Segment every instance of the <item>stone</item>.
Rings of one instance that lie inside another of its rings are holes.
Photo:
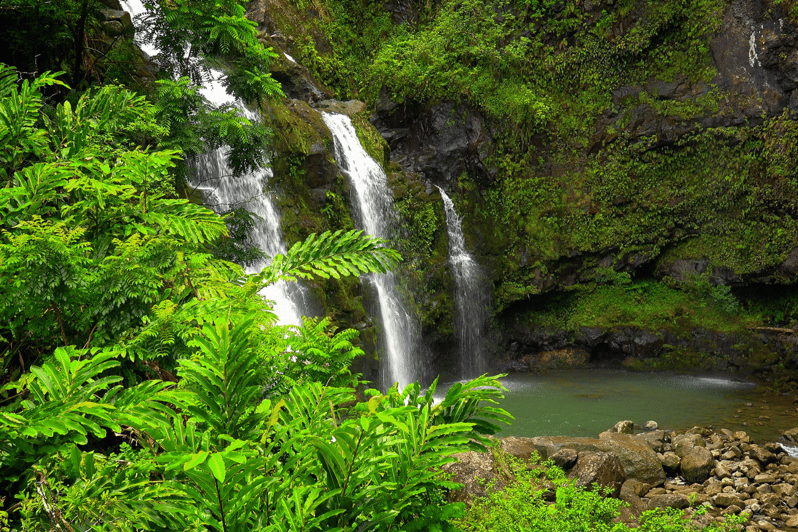
[[[469,451],[469,452],[455,454],[456,462],[445,464],[443,470],[452,476],[452,481],[462,484],[463,488],[450,493],[450,501],[455,502],[469,502],[475,497],[486,497],[488,493],[486,485],[494,480],[493,488],[497,490],[503,489],[506,485],[504,479],[495,473],[492,454],[488,452]]]
[[[739,496],[735,493],[720,493],[711,498],[714,505],[725,508],[732,505],[743,506],[743,504]]]
[[[729,451],[723,452],[720,456],[720,458],[724,460],[732,460],[736,458],[742,454],[738,449],[736,454],[735,451],[730,449]]]
[[[634,434],[634,425],[633,421],[629,420],[624,420],[616,423],[611,430],[611,432],[626,434]]]
[[[554,463],[557,466],[564,470],[571,469],[576,464],[578,457],[578,453],[575,449],[564,448],[554,453],[550,458]]]
[[[444,183],[455,181],[464,173],[482,179],[489,179],[497,170],[487,162],[493,148],[491,136],[482,113],[468,104],[449,101],[441,101],[430,105],[382,105],[371,122],[390,145],[392,159],[398,163],[404,171],[417,174],[429,182]]]
[[[682,459],[692,447],[698,446],[705,447],[706,444],[703,438],[697,434],[683,434],[672,439],[672,446],[675,453]]]
[[[723,515],[735,515],[739,514],[742,510],[742,507],[739,505],[735,504],[727,507],[720,513]]]
[[[717,463],[715,467],[715,476],[716,476],[720,479],[731,478],[731,475],[724,465],[721,463]]]
[[[785,431],[782,435],[782,437],[786,440],[790,442],[798,442],[798,427],[796,427]]]
[[[735,432],[734,433],[734,437],[738,442],[745,443],[750,443],[750,438],[745,431],[737,431]]]
[[[681,460],[677,454],[671,451],[668,451],[662,455],[663,457],[661,461],[663,467],[666,471],[670,473],[674,473],[679,470]]]
[[[337,100],[323,100],[317,103],[317,108],[320,110],[332,113],[338,113],[353,117],[358,114],[367,111],[368,107],[364,102],[357,100],[350,100],[345,102]]]
[[[651,430],[651,431],[638,434],[633,436],[636,441],[645,442],[654,452],[663,452],[665,444],[665,432],[661,430]]]
[[[786,452],[780,444],[776,442],[766,442],[763,446],[766,451],[773,453],[776,455]]]
[[[713,479],[709,479],[708,484],[704,488],[704,493],[710,497],[718,494],[722,492],[723,487],[721,483]]]
[[[773,453],[768,451],[764,448],[758,445],[752,445],[749,454],[750,457],[760,462],[761,464],[766,465],[776,461],[776,457]]]
[[[758,474],[754,476],[753,481],[759,483],[768,483],[768,484],[776,482],[776,478],[772,475],[767,473],[761,473],[763,474]]]
[[[617,497],[626,478],[623,467],[617,455],[605,452],[594,452],[586,451],[579,453],[579,457],[575,468],[575,476],[577,480],[576,485],[583,487],[590,487],[595,483],[602,487],[609,488],[611,495]]]
[[[648,507],[652,510],[656,508],[660,508],[662,509],[669,508],[682,509],[687,508],[690,504],[689,499],[686,495],[678,493],[674,493],[670,494],[663,494],[654,496],[650,498]]]
[[[644,497],[651,490],[651,486],[645,483],[643,483],[635,479],[627,479],[622,485],[619,498],[623,500],[628,500],[624,497],[630,498],[635,497]]]
[[[580,453],[585,452],[606,452],[615,454],[620,460],[627,478],[633,478],[653,486],[661,485],[665,479],[665,473],[660,462],[652,449],[646,444],[635,440],[633,436],[625,434],[609,433],[607,439],[556,437],[537,437],[532,439],[532,443],[544,459],[549,457],[562,448],[571,448]]]
[[[715,465],[715,461],[710,451],[703,447],[694,447],[682,458],[680,466],[681,473],[688,482],[704,482],[709,476]]]
[[[530,460],[536,451],[531,442],[532,438],[510,436],[500,440],[501,449],[506,453],[514,457],[524,460]]]
[[[779,483],[779,484],[772,486],[773,492],[778,494],[782,498],[786,499],[792,496],[796,493],[796,486],[792,484],[786,483]]]
[[[792,516],[786,520],[785,525],[789,528],[798,528],[798,516]]]
[[[658,423],[655,421],[651,420],[646,422],[643,426],[644,430],[652,431],[658,429]]]

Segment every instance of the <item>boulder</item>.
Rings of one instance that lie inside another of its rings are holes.
[[[620,491],[619,498],[626,501],[635,497],[639,498],[645,496],[651,488],[651,486],[634,479],[627,479],[623,484]]]
[[[731,474],[725,466],[725,465],[720,462],[716,464],[714,474],[718,479],[731,478]]]
[[[583,487],[589,487],[596,484],[604,488],[609,488],[609,494],[615,497],[619,495],[621,487],[626,479],[623,467],[618,457],[612,453],[602,452],[594,452],[586,451],[579,453],[579,457],[575,469],[574,475],[577,480],[577,485]]]
[[[739,507],[744,506],[739,496],[735,493],[720,493],[712,497],[712,501],[714,505],[720,507],[724,508],[735,505]]]
[[[798,427],[796,427],[785,431],[782,435],[782,437],[786,440],[790,442],[798,442]]]
[[[532,438],[518,437],[512,436],[501,439],[500,442],[501,449],[509,455],[525,460],[529,460],[535,452],[535,449],[531,443]]]
[[[488,495],[486,486],[490,481],[494,481],[492,485],[495,490],[503,489],[506,485],[505,481],[495,473],[493,455],[489,452],[480,452],[470,451],[468,452],[455,454],[456,462],[445,464],[442,469],[452,476],[451,481],[462,484],[463,488],[450,493],[450,499],[454,502],[464,502],[469,503],[475,497],[484,497]]]
[[[704,447],[707,445],[701,435],[688,433],[689,434],[683,434],[672,438],[672,446],[674,451],[680,458],[684,458],[684,457],[692,447],[699,446]]]
[[[653,486],[661,485],[665,479],[665,473],[661,464],[653,450],[647,444],[636,440],[631,435],[615,433],[604,433],[605,439],[558,437],[537,437],[531,439],[531,443],[544,459],[550,457],[562,448],[569,448],[580,452],[608,452],[617,455],[623,467],[626,477],[635,479]]]
[[[749,451],[749,456],[754,459],[760,462],[763,466],[776,461],[776,457],[773,453],[758,445],[751,445],[751,449]]]
[[[645,442],[654,452],[661,452],[664,450],[665,440],[665,431],[655,429],[650,432],[645,432],[640,434],[634,435],[634,439],[641,442]]]
[[[689,498],[683,494],[679,493],[671,493],[669,494],[662,494],[651,497],[648,507],[651,510],[658,508],[663,509],[668,508],[683,509],[689,507]]]
[[[703,447],[693,446],[682,458],[680,468],[682,475],[687,482],[696,483],[703,483],[710,475],[715,465],[715,461],[710,451]]]
[[[669,473],[674,473],[678,471],[680,466],[681,460],[677,454],[671,451],[668,451],[662,455],[661,463],[665,471]]]
[[[634,425],[633,421],[629,420],[624,420],[616,423],[610,431],[611,432],[626,434],[634,434]]]
[[[557,466],[564,470],[567,470],[571,468],[576,464],[578,457],[578,453],[575,449],[565,448],[554,453],[550,458],[554,463]]]

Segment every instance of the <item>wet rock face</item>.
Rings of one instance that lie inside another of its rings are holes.
[[[768,14],[767,3],[748,0],[735,0],[727,8],[721,30],[711,43],[711,52],[720,75],[714,81],[720,89],[736,95],[736,100],[729,101],[727,109],[721,111],[720,117],[709,120],[716,126],[735,125],[747,118],[755,120],[764,112],[771,116],[778,114],[790,103],[791,94],[798,82],[798,56],[795,49],[796,35],[795,28],[780,13]]]
[[[401,166],[404,171],[417,174],[428,181],[444,186],[465,172],[474,177],[486,179],[492,174],[485,162],[491,148],[490,133],[481,114],[467,105],[446,101],[432,105],[424,105],[407,102],[399,104],[390,98],[387,89],[382,88],[372,123],[388,142],[391,149],[391,158]]]

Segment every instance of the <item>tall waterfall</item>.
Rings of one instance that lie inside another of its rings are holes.
[[[485,353],[485,341],[484,334],[487,327],[489,296],[486,286],[486,280],[479,266],[467,250],[462,229],[462,220],[456,211],[452,199],[438,186],[444,204],[449,245],[449,260],[455,288],[455,325],[460,355],[460,378],[472,378],[485,372],[487,363]]]
[[[388,188],[386,174],[377,162],[369,156],[363,148],[349,117],[339,114],[323,113],[322,117],[333,136],[336,160],[339,166],[350,178],[357,201],[360,223],[365,232],[375,237],[390,238],[396,215],[391,193]],[[388,364],[381,364],[383,385],[398,382],[401,388],[419,378],[419,363],[415,356],[419,345],[420,331],[419,323],[405,311],[396,289],[396,280],[393,273],[366,276],[369,283],[377,289],[383,348]]]
[[[251,237],[258,247],[270,257],[287,252],[280,229],[280,220],[272,200],[265,188],[272,173],[271,168],[262,168],[233,179],[227,156],[230,149],[222,147],[199,156],[196,165],[196,174],[189,185],[203,193],[205,203],[216,212],[223,212],[242,207],[256,215],[255,225]],[[274,310],[281,325],[300,325],[303,313],[309,307],[305,302],[305,290],[296,283],[281,281],[262,290],[260,294],[275,303]],[[239,106],[251,121],[260,120],[259,114],[246,110],[232,98],[218,81],[222,74],[211,69],[213,78],[200,89],[201,94],[214,105],[232,104]],[[142,0],[125,0],[121,3],[134,16],[146,12]],[[259,273],[266,263],[259,263],[247,268],[246,273]],[[150,46],[142,45],[150,56],[159,52]]]

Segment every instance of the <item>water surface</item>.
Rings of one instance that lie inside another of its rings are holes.
[[[508,390],[501,405],[516,418],[515,422],[502,430],[502,436],[581,436],[594,437],[620,420],[630,419],[640,426],[650,420],[656,421],[661,428],[673,430],[690,428],[696,425],[747,431],[755,441],[776,441],[783,431],[798,425],[798,414],[792,398],[766,393],[754,383],[732,375],[693,375],[670,372],[641,373],[614,369],[593,368],[576,370],[551,371],[545,374],[513,374],[501,380]],[[442,386],[440,392],[449,387]]]

